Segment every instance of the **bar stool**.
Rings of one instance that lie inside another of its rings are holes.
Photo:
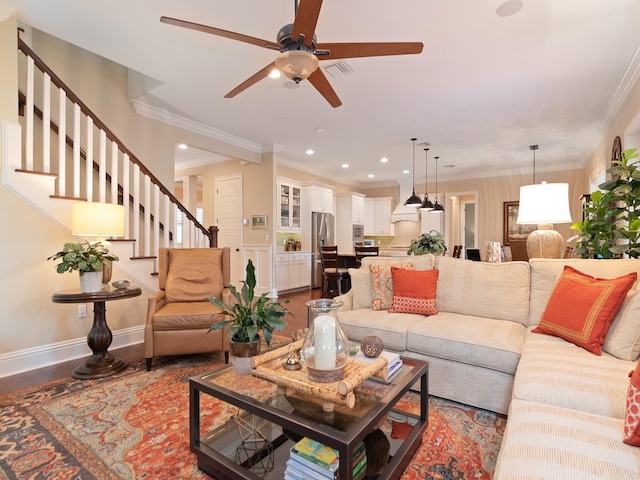
[[[325,298],[332,298],[343,294],[350,290],[351,286],[350,281],[350,276],[347,269],[338,267],[338,259],[337,246],[322,246],[320,251],[321,255],[321,262],[323,274],[323,279],[322,296]]]
[[[379,256],[379,246],[355,246],[354,248],[355,252],[356,262],[357,267],[360,268],[362,258],[366,256]]]

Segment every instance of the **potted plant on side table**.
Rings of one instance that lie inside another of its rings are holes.
[[[49,257],[48,260],[62,260],[56,267],[57,272],[61,274],[67,272],[78,271],[80,276],[80,286],[82,293],[98,292],[102,289],[103,267],[105,266],[110,267],[113,261],[118,261],[118,257],[110,252],[101,242],[85,242],[77,243],[65,243],[62,250]]]
[[[266,345],[270,345],[273,331],[280,331],[288,324],[281,318],[290,312],[279,302],[273,302],[264,292],[259,298],[254,298],[256,285],[255,268],[251,260],[249,260],[246,269],[246,280],[242,281],[241,293],[232,285],[226,285],[237,302],[229,305],[216,298],[208,298],[213,305],[221,309],[221,313],[231,318],[230,319],[217,322],[210,326],[209,331],[219,330],[228,326],[229,350],[232,363],[237,373],[246,374],[251,371],[251,357],[260,354],[261,339],[259,333],[262,332]]]

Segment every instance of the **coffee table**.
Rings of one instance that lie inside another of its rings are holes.
[[[264,424],[269,423],[267,447],[257,450],[251,460],[255,461],[269,455],[276,458],[274,468],[264,478],[283,478],[289,449],[299,437],[307,436],[337,450],[341,459],[352,459],[355,448],[368,434],[375,430],[387,414],[403,415],[413,426],[408,435],[396,450],[378,479],[395,479],[400,477],[420,444],[428,422],[428,362],[404,358],[402,370],[387,383],[368,379],[354,390],[357,402],[353,409],[336,405],[333,412],[323,411],[322,402],[310,395],[292,391],[251,375],[237,375],[230,365],[190,378],[190,448],[198,456],[198,468],[218,480],[256,480],[262,477],[248,469],[246,460],[243,465],[236,457],[239,445],[243,445],[239,423],[253,424],[258,434],[264,436]],[[420,415],[413,415],[395,408],[399,400],[417,381],[421,386]],[[225,412],[226,416],[205,417],[211,406],[210,396],[225,402],[218,411]],[[348,461],[340,461],[338,473],[340,479],[352,480],[352,464]],[[208,402],[201,410],[201,403]],[[230,416],[230,411],[239,413]]]

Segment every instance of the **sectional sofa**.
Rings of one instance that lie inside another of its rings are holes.
[[[566,264],[590,276],[610,279],[634,272],[640,277],[640,260],[532,259],[528,262],[486,263],[426,255],[400,258],[385,257],[365,258],[360,269],[350,269],[352,289],[340,298],[344,303],[339,312],[339,320],[348,338],[357,341],[370,334],[383,338],[386,348],[406,356],[429,361],[429,394],[509,415],[494,479],[544,478],[549,479],[588,479],[593,478],[640,479],[640,448],[623,443],[623,430],[630,371],[634,369],[640,353],[640,293],[637,282],[626,296],[607,334],[601,355],[596,355],[559,337],[534,333]],[[393,290],[388,277],[380,276],[391,265],[420,270],[438,270],[434,304],[438,314],[428,316],[412,313],[398,313],[385,309],[384,287]]]

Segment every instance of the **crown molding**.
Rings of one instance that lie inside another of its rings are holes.
[[[130,103],[137,114],[180,128],[250,151],[259,154],[263,154],[263,145],[225,132],[167,111],[151,105],[135,100],[131,100]]]

